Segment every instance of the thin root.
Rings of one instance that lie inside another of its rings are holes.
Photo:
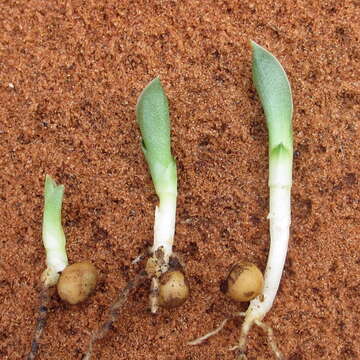
[[[165,262],[164,258],[164,254],[163,247],[159,247],[147,261],[145,270],[147,274],[151,279],[151,285],[149,298],[149,302],[151,313],[155,314],[158,310],[159,304],[159,280],[160,276],[168,270],[169,264]]]
[[[256,320],[255,319],[255,324],[259,326],[261,328],[267,333],[268,341],[269,345],[275,356],[277,360],[284,360],[284,357],[280,350],[278,348],[276,343],[274,334],[272,328],[268,325],[260,321]]]
[[[155,314],[156,313],[157,313],[159,305],[159,278],[155,277],[154,276],[151,280],[151,285],[149,299],[151,313]]]
[[[240,352],[238,354],[237,360],[247,360],[247,356],[244,354],[246,353]]]
[[[200,344],[209,338],[219,333],[224,327],[228,320],[230,320],[230,318],[226,318],[226,319],[222,321],[222,322],[218,327],[204,335],[200,337],[189,342],[188,341],[188,345],[198,345]],[[245,313],[241,312],[240,313],[236,313],[235,316],[245,316]],[[237,347],[238,346],[234,347],[237,348]]]
[[[218,327],[206,334],[196,339],[189,342],[188,341],[188,345],[198,345],[200,344],[209,338],[215,335],[221,331],[222,330],[229,319],[226,319],[222,321],[222,322]]]
[[[150,249],[146,249],[142,251],[131,263],[132,264],[136,264],[140,262],[147,256],[148,256]]]
[[[253,320],[253,322],[244,328],[242,329],[242,333],[240,337],[239,341],[237,345],[230,348],[231,351],[237,351],[237,360],[247,360],[246,351],[246,342],[248,333],[251,327],[254,323],[267,333],[268,341],[270,347],[275,356],[276,360],[284,360],[284,357],[281,352],[278,348],[275,341],[275,337],[272,328],[264,323],[258,320]],[[209,338],[219,333],[224,327],[227,322],[230,318],[226,318],[218,327],[204,335],[192,341],[188,342],[188,345],[198,345],[202,343]],[[247,313],[243,312],[240,312],[233,315],[238,316],[245,317]]]
[[[284,357],[281,352],[278,348],[275,341],[275,337],[272,328],[268,325],[261,321],[254,319],[253,323],[260,327],[267,335],[268,341],[269,346],[275,356],[276,360],[284,360]],[[234,346],[229,350],[237,350],[238,354],[237,360],[246,360],[247,358],[245,354],[246,350],[246,344],[247,336],[252,324],[249,324],[245,329],[245,331],[243,327],[242,333],[240,337],[238,345]],[[246,314],[240,313],[244,315]]]
[[[40,345],[40,341],[42,333],[46,325],[47,316],[48,310],[48,306],[50,301],[49,288],[43,285],[40,291],[39,298],[39,302],[40,304],[38,310],[38,317],[36,321],[35,332],[34,336],[31,343],[31,350],[27,356],[25,360],[33,360],[36,358],[38,350]]]
[[[147,276],[146,272],[143,271],[136,275],[134,279],[129,281],[125,287],[121,291],[118,296],[116,300],[112,305],[109,310],[108,317],[108,321],[104,322],[100,329],[93,334],[87,351],[82,360],[90,360],[92,355],[93,350],[93,346],[96,341],[103,338],[107,334],[111,327],[114,322],[118,319],[119,315],[119,311],[126,301],[131,291],[137,288],[140,284]]]

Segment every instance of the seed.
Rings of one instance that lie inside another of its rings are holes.
[[[81,263],[76,263],[69,266],[63,271],[58,282],[57,287],[58,293],[61,299],[65,300],[71,304],[76,304],[85,300],[95,288],[96,286],[98,275],[97,270],[94,265],[88,262],[79,262]]]
[[[261,272],[256,265],[248,262],[241,262],[234,265],[231,270],[225,282],[223,289],[222,289],[225,294],[232,299],[239,302],[246,302],[251,300],[261,294],[263,287],[264,281],[263,276]]]
[[[160,277],[159,296],[159,305],[166,308],[173,308],[181,305],[185,302],[189,295],[189,287],[187,283],[186,279],[184,275],[181,271],[177,270],[169,270]]]

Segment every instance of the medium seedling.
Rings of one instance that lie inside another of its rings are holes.
[[[146,271],[151,279],[150,305],[152,313],[156,313],[159,305],[166,307],[173,307],[181,305],[188,297],[189,291],[182,267],[179,260],[173,251],[173,246],[175,230],[177,191],[177,174],[176,163],[171,153],[170,126],[168,102],[159,79],[155,78],[148,84],[139,97],[136,109],[136,114],[142,137],[142,149],[148,165],[159,203],[155,210],[154,237],[153,245],[150,251],[151,255],[147,262]]]
[[[157,78],[148,84],[139,97],[136,109],[136,115],[142,137],[142,149],[149,167],[154,186],[160,202],[155,211],[154,238],[154,243],[150,251],[150,256],[147,261],[145,270],[137,274],[134,279],[130,280],[120,293],[108,312],[107,319],[98,330],[92,336],[88,350],[82,360],[91,360],[94,342],[105,336],[118,317],[121,309],[128,297],[131,291],[135,291],[146,278],[151,278],[150,304],[151,312],[156,313],[159,306],[170,308],[181,305],[187,298],[189,294],[189,290],[182,266],[172,249],[174,240],[177,190],[177,177],[175,160],[171,154],[170,141],[170,126],[168,106],[168,102],[159,79]],[[147,256],[142,254],[136,262]]]

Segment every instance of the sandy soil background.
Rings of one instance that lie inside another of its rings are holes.
[[[101,271],[101,280],[94,295],[82,305],[67,306],[54,294],[38,360],[80,359],[87,346],[91,332],[97,328],[117,293],[141,267],[130,263],[151,242],[154,208],[157,200],[139,144],[140,138],[134,110],[138,94],[153,77],[160,76],[170,102],[173,150],[178,162],[179,194],[176,236],[176,249],[186,263],[191,289],[191,299],[181,308],[152,316],[147,309],[148,283],[144,284],[130,299],[121,316],[107,336],[95,346],[95,359],[134,359],[181,360],[234,359],[234,354],[227,349],[236,342],[242,319],[230,321],[220,334],[198,347],[187,347],[186,342],[217,326],[225,317],[245,308],[229,301],[219,291],[219,284],[232,263],[240,259],[252,260],[264,270],[269,243],[267,215],[268,207],[267,135],[263,113],[251,80],[251,52],[248,41],[253,39],[276,55],[285,67],[292,85],[295,106],[294,123],[295,147],[292,236],[280,291],[266,322],[273,327],[279,346],[289,360],[340,359],[359,359],[360,288],[359,195],[360,168],[359,41],[359,3],[355,1],[229,1],[80,1],[2,0],[0,4],[0,197],[0,359],[21,359],[28,352],[38,304],[37,286],[46,261],[41,239],[44,176],[48,173],[65,186],[63,217],[70,262],[90,259]],[[272,359],[263,333],[255,328],[249,339],[249,359]]]

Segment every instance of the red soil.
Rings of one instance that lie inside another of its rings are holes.
[[[29,350],[37,309],[37,283],[46,263],[41,237],[44,176],[48,173],[65,186],[63,217],[70,261],[91,260],[101,272],[101,280],[94,295],[83,304],[75,306],[65,305],[54,293],[38,360],[80,359],[87,347],[91,332],[98,328],[117,293],[141,267],[130,263],[151,241],[156,197],[139,144],[140,138],[134,112],[137,96],[150,79],[159,75],[169,98],[173,133],[173,151],[178,160],[179,194],[175,249],[185,261],[191,287],[191,298],[183,307],[153,316],[148,311],[148,284],[144,284],[130,299],[109,334],[95,345],[94,359],[134,359],[181,360],[234,359],[234,354],[228,350],[237,340],[242,319],[231,320],[220,334],[197,347],[186,346],[186,342],[217,326],[225,317],[245,308],[229,301],[219,291],[219,284],[231,264],[238,260],[253,261],[264,270],[268,248],[267,135],[263,113],[251,81],[251,52],[248,42],[253,39],[276,55],[285,67],[292,85],[295,105],[294,124],[295,148],[292,233],[287,262],[277,299],[265,322],[273,327],[280,348],[289,360],[360,359],[359,238],[360,215],[359,190],[360,173],[359,29],[359,10],[357,1],[187,1],[17,1],[3,0],[0,5],[0,232],[0,359],[22,359]],[[255,328],[248,341],[249,359],[271,359],[264,334]]]

